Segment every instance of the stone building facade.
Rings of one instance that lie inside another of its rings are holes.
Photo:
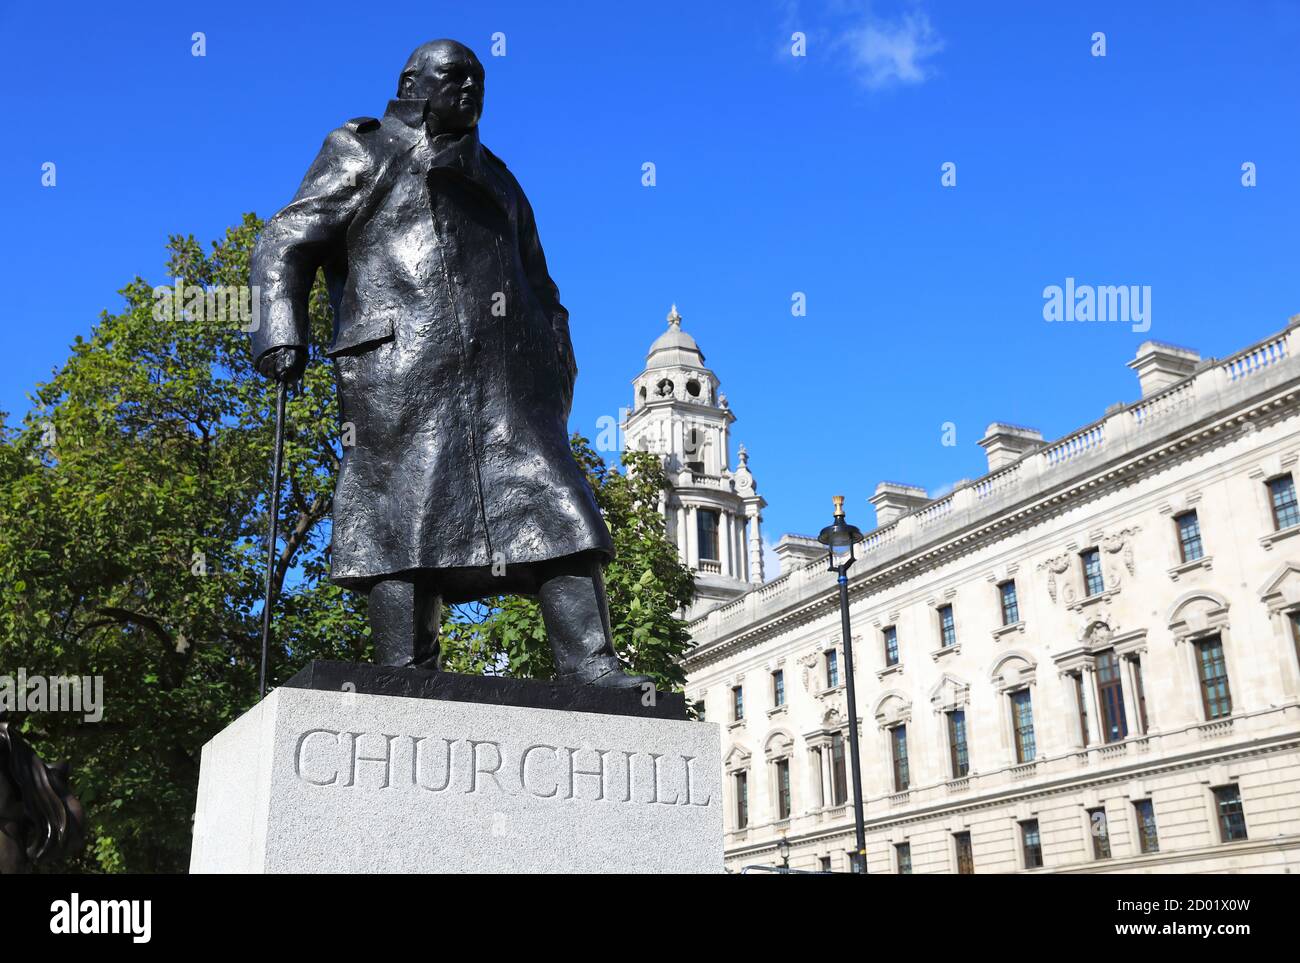
[[[870,872],[1124,872],[1287,871],[1300,868],[1300,503],[1300,315],[1286,330],[1221,361],[1157,342],[1143,344],[1133,362],[1141,398],[1054,442],[1028,428],[994,423],[981,441],[989,472],[936,499],[910,484],[882,483],[871,497],[878,523],[860,544],[849,576]],[[854,839],[838,590],[816,540],[786,535],[780,542],[781,576],[764,583],[752,550],[745,567],[731,567],[728,591],[711,594],[690,626],[697,645],[688,658],[688,695],[722,730],[728,867],[776,863],[784,839],[792,868],[847,870]],[[667,367],[696,372],[708,405],[717,381],[680,341],[679,325],[668,332],[676,342],[636,382],[644,414],[629,421],[629,438],[653,416],[653,393]],[[762,505],[751,486],[707,503],[755,523]],[[705,503],[692,476],[667,504],[670,531],[680,532],[683,507]],[[704,473],[726,477],[726,402],[713,408],[718,446]],[[682,556],[699,567],[687,538]]]

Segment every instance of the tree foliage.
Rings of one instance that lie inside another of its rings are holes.
[[[104,716],[94,724],[68,713],[31,713],[19,721],[44,757],[72,761],[74,789],[86,807],[91,838],[79,868],[97,871],[181,871],[187,866],[201,746],[256,701],[275,389],[253,370],[241,320],[212,310],[212,299],[176,297],[169,314],[151,284],[138,276],[122,290],[124,310],[103,316],[49,382],[37,386],[22,424],[10,428],[0,413],[0,672],[104,677]],[[328,581],[331,497],[341,452],[332,370],[320,353],[332,330],[324,288],[318,283],[311,300],[312,360],[289,402],[275,583],[283,589],[275,610],[271,682],[282,681],[311,658],[369,659],[364,597],[339,590]],[[628,473],[609,469],[580,438],[574,446],[594,484],[621,555],[608,572],[615,639],[632,670],[652,673],[662,686],[679,687],[687,634],[675,614],[694,591],[655,509],[664,480],[654,459],[634,455]],[[534,605],[512,599],[490,600],[470,619],[462,612],[447,629],[449,663],[460,670],[543,677],[551,663]],[[190,236],[169,241],[168,283],[183,289],[244,288],[259,221],[250,214],[207,251]]]

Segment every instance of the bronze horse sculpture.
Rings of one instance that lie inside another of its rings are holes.
[[[47,765],[0,712],[0,875],[31,872],[34,868],[77,854],[84,844],[84,813],[79,802],[70,790],[67,763],[51,766]]]

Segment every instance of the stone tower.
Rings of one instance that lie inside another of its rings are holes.
[[[676,542],[681,560],[696,572],[698,597],[687,616],[693,618],[743,593],[764,580],[760,514],[766,503],[757,491],[744,446],[738,447],[738,465],[732,469],[729,453],[729,430],[736,418],[694,338],[682,329],[682,319],[674,305],[667,318],[668,328],[651,345],[643,371],[633,380],[634,404],[623,425],[627,447],[660,453],[673,488],[662,504],[669,536]]]

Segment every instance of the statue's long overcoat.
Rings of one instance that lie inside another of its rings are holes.
[[[355,444],[345,447],[334,499],[332,579],[345,586],[364,587],[376,578],[415,571],[455,569],[465,596],[506,590],[508,578],[465,582],[465,571],[538,562],[590,550],[612,554],[611,539],[566,437],[576,369],[565,310],[549,275],[530,204],[506,166],[478,143],[477,129],[445,143],[425,131],[421,101],[391,101],[383,120],[360,118],[330,133],[292,202],[266,223],[253,255],[252,282],[260,291],[261,319],[252,336],[256,358],[275,347],[306,344],[308,294],[318,265],[324,268],[336,325],[328,353],[335,361],[342,422],[351,424]]]

